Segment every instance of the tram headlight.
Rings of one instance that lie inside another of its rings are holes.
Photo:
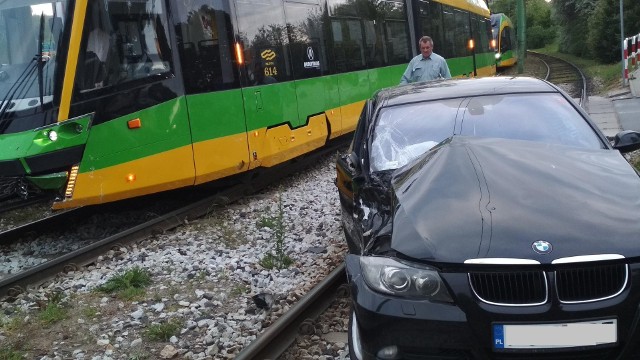
[[[53,142],[57,141],[58,137],[58,135],[56,131],[55,130],[50,130],[47,134],[48,139]]]
[[[501,54],[500,52],[496,52],[495,55],[495,59],[498,60],[501,58]]]

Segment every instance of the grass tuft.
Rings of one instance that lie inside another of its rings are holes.
[[[174,319],[167,322],[158,324],[153,324],[148,327],[145,334],[148,339],[152,341],[168,341],[172,336],[177,335],[180,329],[181,325],[178,320]]]
[[[62,304],[63,297],[62,293],[53,293],[49,298],[47,302],[45,307],[39,312],[38,317],[41,322],[45,325],[50,325],[63,320],[67,318],[68,312]]]
[[[8,347],[1,347],[0,350],[0,360],[21,360],[25,358],[25,355],[21,352],[15,350]]]
[[[110,279],[104,284],[98,287],[97,291],[108,293],[117,293],[120,298],[130,300],[145,294],[144,288],[151,284],[151,277],[149,272],[145,269],[136,266],[122,273],[116,275]]]

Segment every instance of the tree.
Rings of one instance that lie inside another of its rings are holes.
[[[560,25],[559,38],[559,51],[579,56],[588,56],[589,51],[584,42],[585,36],[589,30],[589,19],[595,8],[597,0],[558,0],[552,2],[555,12],[555,22]]]
[[[526,31],[527,37],[526,41],[529,48],[538,48],[554,41],[557,33],[557,27],[552,20],[551,13],[551,5],[544,0],[525,0],[525,7],[526,23],[527,27]],[[517,32],[519,30],[516,6],[516,0],[496,0],[491,7],[492,13],[505,13],[512,21]]]
[[[619,21],[619,0],[600,0],[596,6],[593,13],[590,17],[589,22],[590,26],[588,32],[587,41],[587,47],[589,51],[589,57],[604,63],[612,63],[620,60],[620,34],[619,25],[615,26]]]

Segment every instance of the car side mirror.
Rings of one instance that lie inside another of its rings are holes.
[[[614,136],[613,147],[623,153],[627,153],[636,150],[640,149],[640,133],[635,131],[630,130],[626,130],[618,133]]]

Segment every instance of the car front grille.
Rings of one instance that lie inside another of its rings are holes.
[[[565,303],[572,303],[596,301],[612,297],[623,291],[628,279],[628,270],[626,264],[615,264],[611,265],[602,265],[588,266],[576,268],[566,269],[556,271],[556,288],[559,300]]]
[[[546,276],[545,272],[539,271],[518,271],[516,272],[475,272],[469,274],[470,282],[472,289],[478,298],[487,303],[498,305],[525,306],[543,304],[547,299],[548,290]]]
[[[529,306],[542,304],[547,301],[549,294],[548,278],[545,271],[527,271],[473,272],[468,274],[469,281],[473,292],[481,301],[491,304],[509,306]],[[624,290],[628,280],[628,266],[623,264],[597,265],[593,265],[558,269],[554,272],[557,298],[564,303],[578,303],[602,300],[616,296]]]

